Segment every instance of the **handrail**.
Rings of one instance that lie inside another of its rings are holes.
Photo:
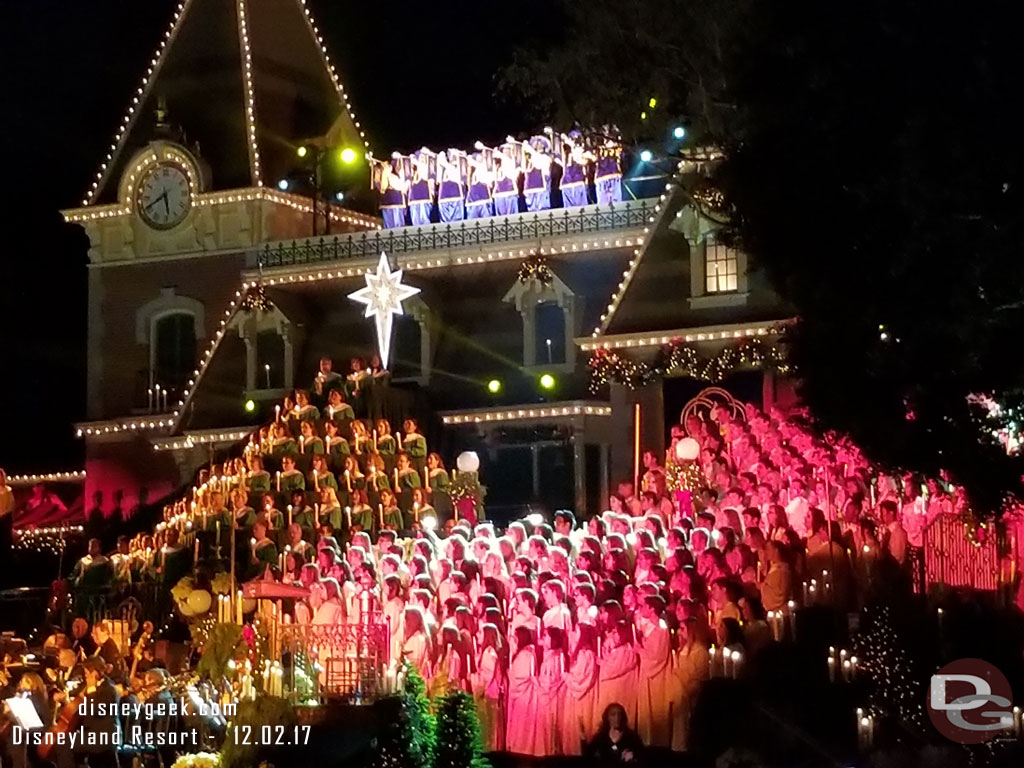
[[[597,205],[463,221],[419,227],[406,227],[370,232],[355,232],[323,237],[277,242],[246,254],[246,269],[268,269],[379,257],[382,251],[390,255],[437,250],[449,250],[548,237],[571,236],[645,227],[653,215],[658,199],[643,199],[602,206]]]

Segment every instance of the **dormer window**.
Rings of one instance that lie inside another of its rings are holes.
[[[713,294],[738,291],[738,256],[737,251],[719,243],[711,242],[705,242],[705,255],[704,260],[705,268],[706,294]]]

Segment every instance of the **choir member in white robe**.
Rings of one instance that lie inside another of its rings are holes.
[[[390,641],[390,654],[389,659],[391,663],[397,663],[401,658],[405,634],[404,632],[403,619],[405,608],[405,602],[401,595],[401,578],[396,572],[385,577],[384,581],[385,599],[383,607],[383,613],[388,629]]]
[[[498,627],[491,623],[485,623],[480,626],[479,639],[479,654],[476,671],[474,675],[474,696],[477,706],[483,752],[496,752],[505,750],[505,719],[504,715],[505,673],[501,650],[501,634]]]
[[[545,629],[552,628],[567,632],[571,625],[571,614],[565,603],[565,588],[563,583],[555,578],[544,583],[540,590],[546,609],[542,618],[542,624]]]
[[[635,722],[637,695],[637,659],[632,643],[631,626],[623,622],[608,631],[600,664],[597,712],[604,712],[608,705],[615,703],[620,704],[625,710],[630,722]]]
[[[642,601],[635,616],[636,638],[635,648],[639,662],[638,673],[636,729],[647,747],[668,747],[670,743],[670,667],[671,653],[670,634],[666,624],[659,618],[665,607],[663,599],[657,595],[648,595]]]
[[[671,747],[673,751],[685,751],[688,746],[689,722],[695,701],[701,685],[709,676],[709,653],[704,643],[698,637],[698,619],[689,618],[680,624],[677,637],[679,648],[674,654],[673,669],[674,684],[671,697],[672,719],[672,732]]]
[[[519,626],[514,633],[514,647],[508,673],[508,705],[506,739],[506,748],[510,753],[539,756],[543,753],[538,751],[536,737],[538,715],[536,654],[532,632],[527,626]]]
[[[592,738],[596,731],[596,719],[595,708],[598,683],[598,668],[596,652],[596,628],[589,624],[583,624],[572,634],[575,639],[566,676],[566,691],[564,713],[562,725],[562,746],[565,755],[582,755],[582,746]]]
[[[566,635],[564,631],[558,628],[551,627],[544,630],[542,639],[543,657],[538,675],[537,696],[538,715],[536,740],[538,749],[544,755],[557,755],[564,754],[562,746],[562,727],[565,693],[565,674],[566,664],[565,657]]]
[[[410,605],[406,607],[403,620],[404,628],[404,640],[402,648],[402,657],[414,667],[426,683],[430,679],[429,674],[431,647],[425,628],[422,610],[417,606]]]

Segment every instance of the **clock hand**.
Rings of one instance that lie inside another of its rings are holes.
[[[165,209],[165,213],[169,216],[169,206],[168,195],[166,191],[165,191],[162,197],[164,202]]]
[[[160,196],[156,198],[147,205],[146,208],[148,210],[152,208],[162,200],[164,201],[166,207],[166,202],[168,194],[166,190]]]

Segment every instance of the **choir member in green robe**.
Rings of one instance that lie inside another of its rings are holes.
[[[366,490],[358,490],[354,492],[354,503],[351,508],[351,532],[362,531],[371,532],[375,526],[375,513],[373,508],[368,504]]]
[[[389,422],[385,419],[381,419],[376,422],[374,437],[374,444],[377,456],[383,459],[384,467],[385,471],[391,476],[395,467],[396,457],[398,447],[396,439],[391,433],[391,428]]]
[[[442,521],[451,518],[453,513],[449,492],[451,482],[441,457],[436,453],[430,453],[427,458],[429,486],[429,499],[431,503],[438,511],[438,520]]]
[[[326,456],[317,454],[313,456],[311,470],[307,479],[307,488],[308,488],[318,493],[324,487],[328,487],[338,490],[337,482],[334,476],[327,466]]]
[[[328,420],[324,424],[325,437],[324,442],[328,466],[334,471],[339,471],[343,466],[345,458],[351,455],[350,445],[347,439],[340,434],[340,427],[336,422]]]
[[[364,392],[367,372],[364,361],[357,357],[350,360],[350,372],[346,379],[345,393],[347,401],[352,405],[357,417],[361,417],[365,410],[365,401]]]
[[[386,489],[380,492],[380,501],[378,507],[378,530],[387,530],[398,531],[403,529],[404,525],[403,515],[397,504],[393,493],[390,490]]]
[[[281,530],[284,526],[284,519],[283,514],[275,507],[275,494],[271,493],[267,493],[262,497],[260,506],[257,512],[257,522],[264,522],[269,530]]]
[[[248,493],[243,489],[236,489],[231,493],[232,505],[232,515],[233,523],[237,528],[244,529],[250,528],[255,524],[256,518],[256,512],[248,503]]]
[[[326,452],[323,441],[318,435],[316,431],[315,423],[310,421],[302,421],[300,428],[301,433],[299,442],[300,454],[307,456],[316,455],[322,455]]]
[[[340,425],[348,424],[355,419],[355,414],[353,408],[345,399],[345,394],[340,390],[336,389],[331,391],[326,410],[327,420],[332,421]]]
[[[251,493],[264,493],[271,490],[271,475],[264,469],[263,460],[260,455],[250,454],[248,461],[249,471],[245,478],[245,488]]]
[[[250,567],[247,573],[247,579],[257,578],[262,576],[268,566],[272,569],[278,565],[278,552],[274,541],[267,536],[268,530],[265,522],[259,521],[255,524],[253,531],[253,538],[250,543]]]
[[[316,400],[320,404],[327,403],[331,391],[337,390],[344,387],[344,378],[338,373],[333,371],[333,362],[329,356],[323,356],[319,362],[319,370],[311,388]]]
[[[291,455],[285,455],[282,459],[282,469],[276,477],[277,493],[288,494],[295,490],[305,490],[305,479],[303,473],[296,468],[295,456]]]
[[[379,355],[375,354],[370,358],[367,374],[366,398],[368,415],[371,419],[376,420],[382,418],[387,409],[387,405],[391,373],[383,366]]]
[[[412,465],[422,477],[426,464],[426,458],[428,454],[426,438],[418,432],[418,425],[415,419],[409,418],[404,421],[403,426],[404,435],[401,448],[409,455]]]
[[[412,496],[413,490],[422,487],[421,478],[417,471],[412,467],[410,457],[402,451],[397,458],[397,465],[394,473],[395,481],[395,489],[398,505],[406,516],[410,515],[413,500]],[[405,530],[410,529],[406,526]]]
[[[330,523],[334,530],[347,532],[347,521],[344,517],[341,505],[334,489],[325,486],[321,488],[320,497],[320,508],[319,517],[321,526],[326,522]]]
[[[295,417],[300,422],[304,422],[308,421],[317,422],[320,420],[320,413],[316,406],[310,403],[308,391],[302,390],[296,390],[295,394],[296,400]]]
[[[406,525],[407,529],[415,532],[422,530],[421,520],[425,517],[432,517],[437,521],[437,513],[434,507],[428,503],[425,489],[421,488],[416,488],[412,493],[412,508],[406,516]]]
[[[365,422],[361,420],[356,420],[350,425],[352,434],[350,445],[352,453],[363,468],[366,469],[369,456],[373,453],[372,439]]]
[[[276,422],[271,426],[272,444],[272,455],[276,458],[280,459],[286,456],[294,456],[298,451],[297,445],[292,435],[291,430],[286,422]]]
[[[349,456],[345,460],[342,472],[338,476],[338,493],[339,501],[342,506],[354,506],[353,493],[357,490],[366,490],[367,481],[354,456]]]
[[[315,516],[314,509],[306,503],[306,495],[304,491],[292,491],[290,506],[291,512],[290,517],[292,523],[298,523],[305,531],[312,532],[315,527]]]

